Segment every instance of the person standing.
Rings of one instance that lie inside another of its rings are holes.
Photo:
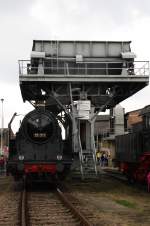
[[[4,156],[0,156],[0,173],[2,174],[4,170],[4,162],[5,164],[4,160]]]
[[[105,154],[102,154],[101,157],[101,166],[103,167],[105,164]]]
[[[100,165],[100,158],[101,156],[100,151],[97,151],[96,156],[98,165],[99,163]]]

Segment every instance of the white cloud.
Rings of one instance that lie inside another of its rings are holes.
[[[132,40],[133,51],[138,55],[138,59],[149,60],[149,54],[150,50],[149,39],[150,34],[149,30],[150,18],[150,0],[133,0],[135,1],[128,0],[124,1],[116,0],[72,0],[74,1],[66,0],[21,0],[23,1],[15,0],[11,1],[7,0],[4,1],[0,0],[0,27],[1,31],[0,40],[0,66],[1,70],[0,75],[0,98],[4,97],[5,125],[6,125],[15,111],[24,113],[29,111],[30,109],[29,105],[23,103],[19,89],[18,68],[17,59],[29,59],[33,39],[70,39],[74,40],[78,39],[85,40]],[[132,97],[123,102],[123,104],[128,110],[138,108],[148,104],[148,97],[150,94],[150,88],[148,86]]]
[[[130,97],[124,101],[120,103],[122,107],[124,107],[126,112],[127,112],[138,109],[145,107],[146,105],[150,105],[150,102],[148,96],[149,98],[150,92],[150,86],[148,86],[146,87],[142,90],[137,93],[131,97]]]
[[[149,56],[150,51],[150,47],[149,42],[150,32],[148,28],[148,27],[150,23],[150,16],[145,15],[147,16],[142,15],[141,17],[137,16],[139,12],[135,12],[136,16],[135,16],[133,21],[132,22],[131,27],[129,27],[128,31],[128,35],[131,35],[133,41],[132,44],[134,51],[137,55],[137,59],[135,60],[146,60],[150,61],[150,54]],[[121,105],[125,108],[126,112],[131,110],[143,108],[145,106],[150,104],[149,98],[148,98],[150,94],[150,85],[149,85],[143,89],[126,100],[121,103]]]

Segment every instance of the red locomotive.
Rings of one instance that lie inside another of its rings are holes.
[[[116,159],[119,167],[122,172],[126,175],[129,180],[133,182],[134,181],[142,183],[147,181],[147,176],[150,171],[150,106],[146,106],[146,107],[142,109],[141,113],[142,119],[141,125],[139,128],[141,129],[134,129],[133,127],[133,132],[128,134],[122,135],[116,137]]]

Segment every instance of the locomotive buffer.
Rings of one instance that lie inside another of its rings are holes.
[[[49,110],[58,115],[66,113],[68,114],[72,121],[73,129],[72,128],[73,147],[74,153],[79,153],[80,167],[82,178],[89,177],[97,174],[95,151],[94,130],[94,124],[97,114],[101,111],[112,108],[117,104],[124,100],[148,85],[149,79],[149,67],[148,62],[139,62],[134,61],[135,56],[130,47],[131,41],[120,41],[115,42],[109,41],[60,41],[52,40],[48,41],[38,40],[34,40],[30,60],[19,60],[19,75],[20,85],[23,101],[29,101],[34,105],[43,102]]]

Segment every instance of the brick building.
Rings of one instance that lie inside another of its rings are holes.
[[[125,114],[125,127],[128,131],[132,131],[131,132],[138,129],[141,129],[142,125],[142,121],[143,121],[141,113],[142,109],[136,109],[138,110],[131,111]]]

